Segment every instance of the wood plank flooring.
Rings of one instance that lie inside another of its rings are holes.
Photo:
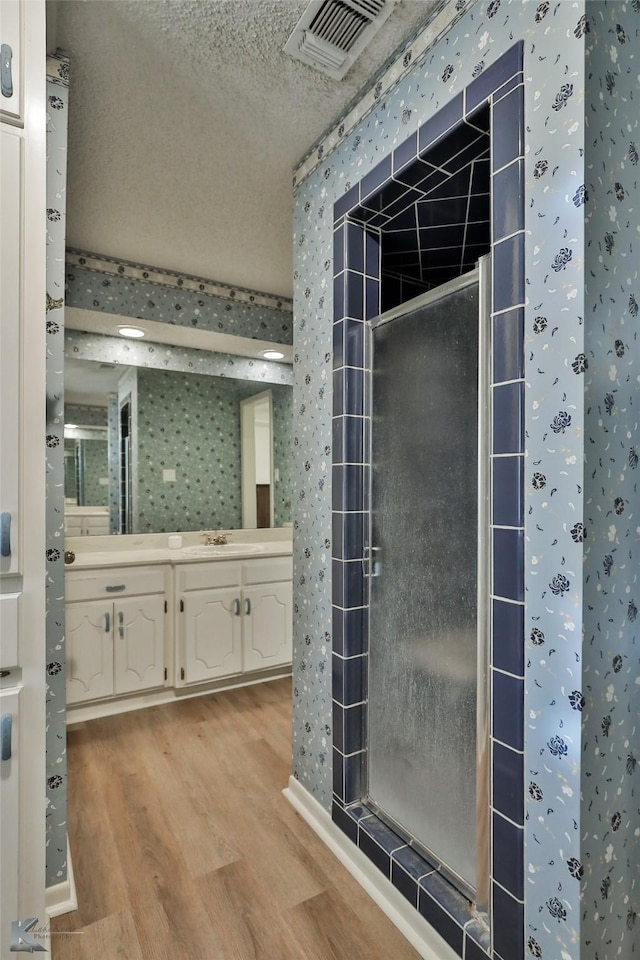
[[[69,729],[68,823],[79,909],[52,921],[52,960],[377,960],[418,960],[415,952],[281,794],[290,776],[291,680],[280,680],[84,723]]]

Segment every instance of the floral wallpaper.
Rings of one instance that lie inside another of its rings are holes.
[[[152,370],[140,368],[137,373],[138,515],[137,533],[160,532],[176,530],[230,529],[242,527],[240,447],[240,400],[263,390],[262,385],[213,377]],[[283,436],[278,437],[278,444],[285,448],[289,446],[290,429],[284,421],[290,388],[273,385],[271,389],[278,414],[273,428],[283,428]],[[161,473],[166,469],[176,470],[176,482],[164,483]],[[281,499],[291,499],[282,488],[286,475],[281,475],[279,490]]]
[[[278,527],[291,522],[292,510],[293,461],[292,433],[293,425],[293,402],[292,389],[283,389],[279,387],[272,391],[273,443],[274,489],[274,525]]]
[[[108,463],[109,493],[109,525],[110,533],[117,533],[119,526],[119,442],[118,438],[119,422],[119,407],[118,394],[109,394],[107,405]]]
[[[46,146],[47,150],[46,305],[47,352],[46,361],[47,392],[46,525],[46,644],[47,648],[46,741],[47,758],[46,763],[47,798],[46,803],[46,886],[64,882],[67,877],[66,814],[66,756],[64,642],[64,275],[69,64],[67,57],[56,55],[47,58],[47,117]]]
[[[148,266],[136,265],[75,251],[67,251],[66,301],[69,306],[151,320],[273,342],[290,343],[292,335],[291,302],[286,299],[230,287],[213,281],[182,276]]]
[[[76,440],[64,439],[64,491],[66,499],[77,499],[77,480],[76,457]]]
[[[582,687],[576,707],[583,712],[581,854],[573,868],[582,878],[582,960],[602,960],[636,956],[640,940],[640,740],[638,736],[640,707],[640,641],[637,628],[640,603],[640,568],[638,476],[640,441],[638,422],[640,265],[639,234],[640,184],[639,180],[640,116],[637,100],[640,3],[606,3],[588,4],[586,169],[585,184],[586,255],[585,260],[585,349],[579,365],[584,368],[586,454],[584,476],[584,634]]]
[[[95,439],[82,439],[77,441],[80,447],[80,454],[82,505],[101,506],[108,506],[108,485],[100,481],[108,480],[108,444],[107,439]]]
[[[444,36],[441,14],[432,42],[415,55],[412,45],[399,57],[405,68],[394,85],[382,80],[363,101],[364,119],[349,131],[338,125],[297,172],[295,193],[294,398],[294,776],[329,810],[332,796],[331,621],[331,489],[332,231],[334,202],[518,40],[524,40],[525,114],[525,277],[524,408],[525,582],[524,637],[513,627],[513,677],[525,677],[523,782],[513,784],[515,809],[524,809],[525,861],[508,864],[523,888],[525,955],[550,960],[580,960],[582,948],[602,960],[628,952],[637,913],[638,811],[631,798],[636,770],[638,656],[631,642],[636,606],[637,532],[633,512],[637,435],[631,398],[637,396],[637,343],[633,321],[640,292],[630,245],[638,227],[635,170],[638,158],[635,54],[640,23],[639,3],[458,2],[447,5],[456,27]],[[618,800],[598,781],[615,758]],[[601,37],[591,79],[585,47]]]

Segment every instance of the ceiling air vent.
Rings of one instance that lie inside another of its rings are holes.
[[[350,68],[364,48],[393,11],[395,0],[311,0],[307,8],[284,47],[285,52],[335,79],[341,79]]]

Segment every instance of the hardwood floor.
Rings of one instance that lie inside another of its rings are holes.
[[[281,680],[84,723],[70,729],[68,749],[69,778],[68,797],[69,831],[79,909],[52,921],[52,960],[382,960],[415,960],[419,957],[282,795],[290,774],[291,680]]]

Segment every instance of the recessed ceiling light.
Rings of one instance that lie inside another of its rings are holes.
[[[118,329],[119,334],[124,337],[131,338],[143,338],[145,335],[145,331],[138,327],[132,326],[119,326]]]
[[[284,358],[284,353],[274,350],[267,350],[262,352],[263,357],[268,360],[279,360]]]

